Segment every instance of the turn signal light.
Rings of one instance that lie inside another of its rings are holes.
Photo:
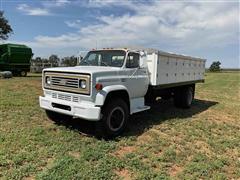
[[[100,91],[101,90],[103,89],[103,85],[99,83],[98,82],[95,86],[96,90]]]

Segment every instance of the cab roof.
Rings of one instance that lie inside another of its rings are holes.
[[[94,51],[107,50],[122,50],[127,52],[130,51],[134,51],[138,52],[143,51],[147,52],[147,54],[159,54],[164,56],[168,56],[176,58],[192,59],[197,60],[205,61],[207,60],[199,57],[193,57],[188,55],[182,54],[178,54],[170,52],[168,52],[152,48],[136,47],[116,47],[114,48],[107,48],[97,49],[93,49],[93,51],[96,50]]]

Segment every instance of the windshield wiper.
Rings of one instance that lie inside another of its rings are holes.
[[[82,61],[78,64],[80,65],[84,65],[81,63],[84,63],[88,65],[92,65],[87,61]]]
[[[111,66],[106,63],[102,61],[101,64],[104,64],[106,66]]]

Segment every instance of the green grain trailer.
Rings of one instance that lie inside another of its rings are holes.
[[[4,44],[0,45],[0,71],[10,71],[15,75],[25,76],[28,74],[26,73],[30,71],[30,61],[33,55],[32,50],[32,49],[25,45],[15,44]]]

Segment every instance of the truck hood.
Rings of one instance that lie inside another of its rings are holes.
[[[43,70],[45,71],[60,72],[81,73],[85,73],[92,74],[102,72],[115,72],[120,70],[122,68],[117,67],[101,66],[76,66],[74,67],[64,67],[48,68]]]

